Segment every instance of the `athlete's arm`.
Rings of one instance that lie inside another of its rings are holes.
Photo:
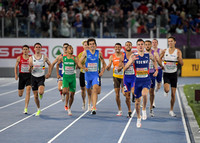
[[[129,67],[134,61],[138,59],[138,57],[136,55],[132,54],[131,55],[128,62],[127,63],[124,67],[124,72],[128,67],[129,69]]]
[[[150,59],[153,61],[154,69],[155,67],[155,71],[153,75],[155,77],[156,77],[158,73],[157,60],[156,62],[155,54],[154,57],[151,53],[150,55]]]
[[[59,73],[59,64],[62,63],[62,58],[61,60],[62,55],[59,59],[58,57],[58,63],[57,61],[56,70],[58,80],[60,77],[61,79],[61,75]]]
[[[163,50],[159,58],[158,63],[161,68],[164,69],[164,66],[162,64],[162,59],[164,56],[166,50],[167,49]]]
[[[113,60],[113,56],[112,54],[109,58],[109,63],[106,68],[109,72],[110,71],[112,64]]]
[[[87,55],[85,50],[84,50],[81,57],[80,56],[79,62],[79,66],[81,64],[84,59],[84,57],[85,59]],[[87,67],[86,69],[85,67],[85,71],[88,71]]]
[[[182,54],[181,50],[177,49],[179,51],[177,53],[178,57],[177,55],[178,62],[182,67],[184,63],[183,64]]]
[[[124,65],[123,61],[124,57],[124,56],[123,54],[120,58],[119,63],[118,72],[119,72],[123,69]]]
[[[100,71],[99,76],[102,76],[106,68],[106,64],[101,52],[100,50],[99,53],[99,57],[101,61],[103,66],[102,65],[101,72]]]
[[[15,71],[15,80],[18,80],[18,75],[17,71],[20,60],[20,56],[18,56],[16,61],[15,68],[14,73]]]
[[[31,55],[29,58],[29,70],[31,73],[33,66],[33,60]]]
[[[51,68],[51,74],[52,72],[54,67],[57,62],[58,62],[60,56],[61,55],[57,56],[55,60],[53,62]]]
[[[81,64],[80,63],[78,57],[76,57],[74,61],[75,61],[76,65],[80,68],[85,69],[83,70],[88,71],[88,69],[87,69]]]
[[[46,55],[45,57],[45,61],[48,65],[49,66],[48,71],[48,72],[45,76],[46,80],[47,79],[51,76],[51,69],[52,67],[51,62],[50,62],[48,57]]]

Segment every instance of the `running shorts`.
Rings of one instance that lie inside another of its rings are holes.
[[[164,80],[164,84],[167,83],[171,85],[171,87],[172,87],[176,88],[177,86],[177,72],[171,73],[166,73],[164,72],[163,76]]]
[[[158,73],[156,77],[156,81],[159,83],[163,82],[162,81],[163,71],[162,69],[158,69]]]
[[[155,79],[157,78],[152,75],[155,73],[150,73],[151,85],[150,89],[151,88],[155,88]]]
[[[68,88],[69,86],[69,91],[74,92],[76,91],[76,76],[74,75],[71,77],[67,77],[63,76],[63,79],[62,88]]]
[[[45,83],[45,76],[37,77],[36,77],[32,75],[31,78],[32,90],[34,91],[38,90],[38,87],[41,86],[45,86],[44,81]]]
[[[143,88],[151,89],[150,88],[151,82],[150,78],[146,79],[142,80],[144,79],[140,80],[142,79],[137,79],[136,77],[135,84],[135,89],[134,90],[135,98],[140,98],[142,96],[142,92]]]
[[[31,86],[31,73],[19,73],[19,80],[18,85],[18,89],[21,90],[25,88],[25,86]]]
[[[134,87],[135,79],[135,74],[134,76],[128,77],[124,76],[123,82],[124,86],[124,92],[128,92],[132,90],[130,89]]]
[[[120,84],[122,88],[123,86],[123,79],[115,77],[113,77],[113,80],[114,88],[120,88]]]

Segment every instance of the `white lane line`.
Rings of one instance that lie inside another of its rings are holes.
[[[13,90],[8,92],[1,93],[0,96],[1,96],[11,93],[18,91],[18,89],[15,89],[17,90]]]
[[[25,120],[35,115],[36,113],[36,112],[28,116],[27,117],[20,120],[4,128],[0,130],[0,133],[12,127]],[[62,101],[60,100],[57,101],[52,104],[51,104],[48,106],[42,109],[41,111],[43,111],[59,103],[60,102]],[[79,93],[81,90],[80,90],[75,93],[75,94]]]
[[[1,96],[11,93],[18,91],[18,89],[14,90],[2,93],[0,95]],[[45,82],[48,82],[54,79],[51,79],[53,78],[49,79]]]
[[[180,99],[178,90],[176,90],[177,97],[179,105],[179,106],[181,113],[182,120],[183,124],[186,137],[187,143],[191,143],[191,142],[188,130],[186,123],[184,114],[183,113],[183,108],[182,110],[183,107],[181,102]]]
[[[17,83],[19,81],[13,81],[15,82],[10,82],[6,84],[0,85],[0,87],[4,87],[11,84]]]
[[[47,142],[50,143],[51,143],[64,132],[68,129],[79,120],[88,112],[90,112],[88,110],[86,111],[82,114],[75,120],[65,128],[56,135],[51,139]],[[113,92],[114,92],[114,89],[112,90],[97,102],[97,105],[101,102]]]
[[[25,98],[22,99],[15,102],[13,102],[11,103],[0,107],[0,110],[4,108],[8,107],[15,104],[25,100]],[[48,90],[45,91],[45,93],[53,90],[57,88],[58,87],[53,87],[55,88],[52,88]],[[30,99],[34,97],[34,95],[32,95],[31,97],[30,95]]]
[[[121,143],[124,136],[129,126],[134,115],[136,111],[135,108],[131,116],[131,117],[128,121],[120,137],[118,141],[118,143]]]

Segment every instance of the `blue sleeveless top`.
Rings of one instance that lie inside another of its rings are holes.
[[[148,79],[150,78],[149,73],[149,64],[150,60],[149,53],[144,53],[143,57],[141,57],[138,53],[134,54],[137,55],[139,59],[135,60],[135,66],[136,78],[144,79]]]
[[[87,70],[89,71],[85,72],[85,76],[88,80],[88,78],[90,79],[96,76],[98,76],[99,59],[99,51],[97,50],[96,49],[94,54],[93,54],[89,51],[91,50],[86,50],[87,58],[86,57],[85,67],[89,69]]]
[[[128,69],[127,68],[125,72],[124,70],[124,77],[131,77],[135,76],[135,73],[133,64],[131,64]],[[126,65],[129,60],[128,58],[127,60],[126,53],[127,52],[124,52],[124,67]]]
[[[62,61],[59,65],[59,74],[62,78],[63,76],[63,68],[62,70],[63,66],[63,64]],[[62,54],[61,54],[62,56],[64,55]]]

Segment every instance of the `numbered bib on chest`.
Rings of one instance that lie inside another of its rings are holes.
[[[176,62],[167,62],[163,63],[165,64],[165,69],[168,70],[174,70],[178,67],[177,66]]]
[[[97,63],[88,63],[88,67],[87,67],[89,72],[96,72],[97,70]]]
[[[122,69],[119,73],[118,71],[118,67],[115,67],[114,72],[114,74],[119,75],[123,75],[123,71]]]
[[[146,68],[137,68],[136,71],[137,74],[136,77],[143,78],[148,77],[148,69]]]
[[[65,74],[67,75],[71,75],[75,73],[74,71],[74,67],[70,66],[65,66]]]
[[[131,66],[125,71],[125,75],[134,75],[134,71],[133,66]]]
[[[21,72],[28,73],[29,71],[29,65],[26,64],[22,64],[21,67]]]

